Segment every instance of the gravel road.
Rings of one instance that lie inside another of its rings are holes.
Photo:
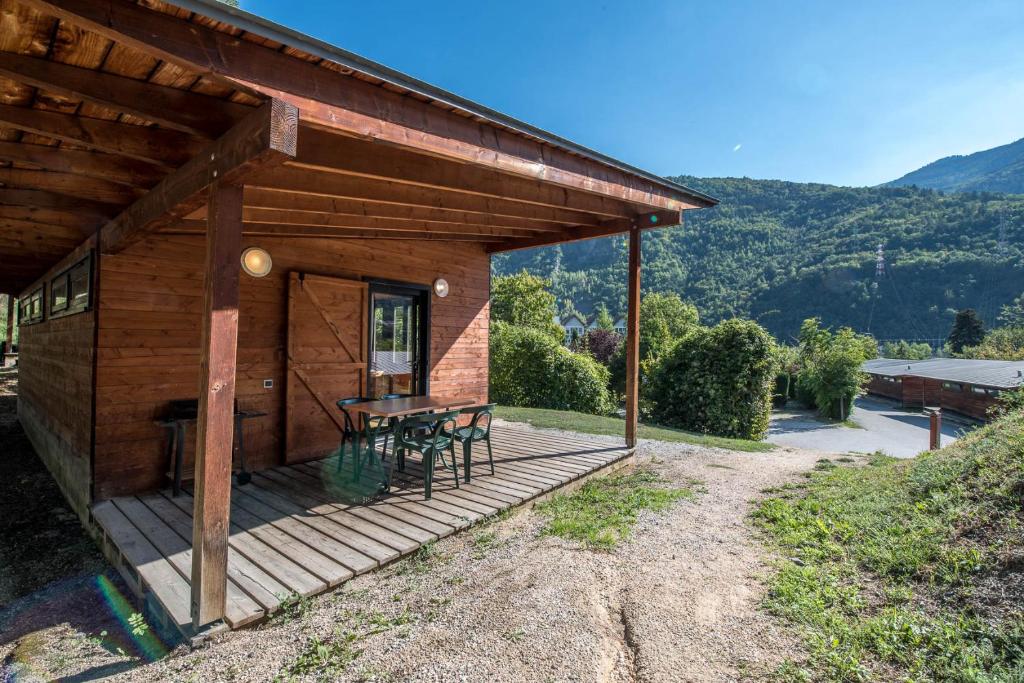
[[[768,453],[742,453],[659,442],[643,442],[637,456],[674,483],[695,485],[700,494],[659,515],[644,515],[630,540],[611,552],[589,551],[572,542],[540,535],[543,520],[530,510],[438,542],[428,557],[406,560],[355,580],[294,610],[295,614],[254,629],[227,634],[198,651],[183,650],[159,661],[115,674],[114,680],[266,681],[293,673],[297,680],[384,681],[674,681],[761,680],[787,656],[801,657],[793,634],[757,608],[764,592],[759,578],[767,569],[767,554],[747,520],[751,505],[764,488],[792,481],[816,462],[820,454],[784,447]],[[85,669],[103,670],[84,657],[62,664],[61,676]],[[310,653],[311,673],[294,666],[303,653]],[[60,640],[48,644],[46,650],[61,649]],[[323,644],[318,662],[315,638]]]

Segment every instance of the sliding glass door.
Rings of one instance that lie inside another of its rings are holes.
[[[370,283],[370,367],[367,385],[367,393],[370,398],[378,398],[386,394],[420,395],[427,392],[428,331],[427,327],[429,295],[426,290],[391,284]]]

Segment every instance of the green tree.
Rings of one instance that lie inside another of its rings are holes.
[[[601,303],[596,306],[595,323],[596,330],[597,329],[609,331],[613,331],[614,327],[614,320],[604,303]]]
[[[564,337],[564,331],[555,320],[555,296],[545,289],[551,284],[548,280],[531,275],[524,270],[517,274],[506,276],[497,276],[493,278],[491,290],[491,321],[504,322],[514,326],[535,329],[542,332],[560,343]]]
[[[645,385],[647,376],[659,358],[688,331],[699,325],[699,315],[695,306],[681,300],[677,294],[650,293],[642,298],[640,309],[639,336],[639,344],[641,387]],[[612,388],[619,393],[625,392],[626,360],[626,345],[622,344],[612,357],[609,367],[612,374]]]
[[[1024,360],[1024,325],[1012,327],[1001,327],[990,330],[985,336],[980,345],[964,347],[960,355],[964,358],[994,360]]]
[[[953,325],[948,338],[948,343],[952,352],[958,354],[962,352],[965,347],[980,345],[984,339],[984,324],[974,309],[965,309],[957,312]]]
[[[931,346],[925,342],[917,343],[910,343],[904,340],[900,340],[897,342],[887,342],[883,344],[881,354],[883,358],[914,360],[924,360],[932,357],[933,353]]]
[[[851,328],[843,327],[834,333],[821,326],[818,318],[811,318],[802,323],[800,335],[800,370],[797,380],[799,393],[805,402],[813,404],[821,414],[834,419],[847,419],[854,400],[863,390],[868,377],[861,369],[863,362],[876,356],[876,341],[869,336],[856,334]]]
[[[1009,304],[1002,307],[998,318],[999,322],[1008,327],[1024,327],[1024,293],[1017,297]]]

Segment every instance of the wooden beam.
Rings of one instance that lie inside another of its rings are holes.
[[[240,184],[255,168],[277,164],[294,155],[296,147],[297,113],[294,107],[278,100],[272,100],[262,105],[191,160],[165,178],[152,190],[101,229],[101,249],[103,253],[117,253],[146,235],[188,215],[204,202],[207,188],[213,182]]]
[[[555,222],[523,217],[513,217],[497,216],[481,212],[473,212],[430,207],[405,205],[382,202],[286,193],[246,187],[245,194],[245,209],[263,209],[284,210],[300,213],[315,213],[335,215],[380,217],[441,223],[456,223],[485,226],[515,228],[524,230],[555,231],[563,229],[564,225]]]
[[[7,167],[9,168],[0,168],[0,185],[15,188],[43,190],[114,205],[126,205],[134,201],[143,192],[126,186],[97,178],[92,178],[60,172]]]
[[[17,142],[0,141],[0,160],[29,164],[45,170],[60,172],[107,180],[132,187],[146,188],[153,187],[167,172],[152,164],[116,155]]]
[[[223,618],[225,614],[230,506],[237,343],[239,311],[239,256],[241,248],[242,187],[218,183],[211,188],[208,225],[202,329],[199,404],[195,466],[191,583],[191,605],[192,625],[197,630]]]
[[[247,187],[287,194],[387,203],[398,206],[412,206],[469,212],[501,217],[535,221],[576,224],[594,223],[597,219],[590,214],[503,199],[445,191],[388,181],[326,173],[312,173],[306,170],[281,166],[266,172],[257,174],[247,183]]]
[[[40,208],[32,206],[13,206],[0,204],[0,220],[6,219],[58,227],[74,228],[85,234],[93,234],[110,216],[92,216],[71,210],[66,211],[53,209]]]
[[[399,230],[460,234],[471,234],[504,237],[530,237],[541,233],[529,229],[483,226],[472,224],[432,222],[399,218],[383,218],[372,216],[358,216],[286,211],[271,209],[253,209],[246,207],[243,213],[243,219],[247,228],[258,225],[300,226],[345,229],[366,229]],[[201,229],[202,223],[193,219],[186,219],[173,224],[179,227],[191,226],[195,229]]]
[[[67,97],[83,100],[109,109],[115,112],[128,113],[169,128],[211,139],[217,137],[248,113],[250,107],[206,95],[95,70],[10,52],[0,52],[0,74],[18,82]]]
[[[371,144],[351,138],[303,127],[296,159],[287,165],[321,171],[373,178],[467,194],[479,195],[595,214],[605,218],[625,218],[633,215],[636,210],[622,201],[582,191],[568,191],[561,187],[466,164],[409,152],[389,145]]]
[[[635,448],[637,439],[640,383],[639,378],[639,321],[641,296],[640,292],[641,254],[641,240],[642,232],[639,224],[635,224],[629,229],[628,278],[626,336],[625,437],[627,447]]]
[[[23,107],[0,104],[0,125],[63,141],[70,142],[92,149],[150,162],[169,169],[179,166],[194,156],[202,146],[202,140],[186,134],[176,131],[109,121]]]
[[[52,243],[66,241],[74,242],[73,247],[82,241],[82,237],[87,237],[93,233],[87,228],[82,228],[71,226],[65,226],[26,220],[13,219],[0,216],[0,237],[12,239],[19,235],[39,243]]]
[[[258,92],[290,102],[301,110],[302,119],[321,127],[365,139],[371,139],[468,164],[648,206],[676,210],[712,205],[707,201],[530,137],[451,112],[429,103],[317,65],[253,42],[123,0],[22,0],[29,5],[104,36],[195,71],[217,77]]]
[[[656,227],[669,227],[682,224],[682,213],[673,211],[659,211],[640,215],[629,221],[621,220],[607,221],[596,227],[584,226],[569,227],[561,233],[524,240],[512,240],[489,247],[487,252],[495,253],[534,248],[609,236],[628,232],[634,224],[640,225],[642,229],[652,229]]]
[[[71,212],[81,215],[108,218],[115,215],[120,210],[120,206],[80,198],[56,192],[37,190],[0,188],[0,205],[27,207]]]
[[[244,221],[243,230],[246,235],[347,237],[352,233],[356,233],[363,237],[387,236],[394,237],[431,235],[438,239],[470,238],[474,241],[500,242],[509,238],[510,233],[490,228],[428,225],[420,223],[398,223],[389,227],[375,227],[371,219],[363,219],[366,223],[354,222],[352,226],[287,224],[276,222]],[[170,224],[161,230],[160,234],[203,234],[202,221],[187,219]]]

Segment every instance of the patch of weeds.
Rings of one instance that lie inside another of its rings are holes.
[[[314,676],[318,680],[334,680],[356,659],[363,653],[354,646],[361,637],[354,632],[342,631],[327,639],[311,638],[298,656],[282,669],[275,680],[280,681],[290,681],[299,676]]]
[[[736,470],[737,468],[728,465],[717,463],[709,463],[705,466],[712,468],[730,470]]]
[[[811,683],[814,679],[812,672],[792,660],[787,658],[773,671],[768,675],[768,680],[774,683]]]
[[[502,637],[506,640],[513,643],[518,643],[525,639],[525,631],[520,628],[502,634]]]
[[[396,567],[396,575],[419,574],[427,574],[444,556],[437,550],[436,541],[431,541],[422,546],[408,558],[398,563]]]
[[[465,582],[465,578],[461,576],[457,575],[453,575],[445,578],[443,582],[445,585],[452,586],[457,586],[462,584]]]
[[[609,550],[629,535],[641,511],[661,512],[667,509],[672,503],[695,495],[693,488],[675,488],[667,486],[665,481],[653,471],[642,469],[631,474],[603,477],[590,480],[574,493],[558,495],[536,507],[536,511],[548,519],[541,533],[579,541],[590,548]]]
[[[473,536],[472,541],[474,551],[472,555],[473,559],[478,560],[482,559],[492,550],[502,545],[504,542],[500,540],[495,532],[490,530],[485,529],[478,532]]]
[[[864,680],[959,681],[974,683],[1010,683],[1024,680],[1024,614],[1021,610],[1022,567],[1003,560],[1024,554],[1024,413],[1006,416],[945,449],[902,462],[878,453],[868,454],[866,467],[827,467],[818,471],[798,498],[772,497],[762,502],[753,516],[791,560],[781,562],[770,581],[764,607],[800,626],[810,657],[805,664],[785,663],[777,670],[775,680],[860,681]],[[972,597],[991,583],[999,583],[1000,606],[1013,605],[1010,609],[990,609],[986,601]]]
[[[854,458],[847,456],[842,456],[835,458],[835,462],[847,463],[851,463],[856,462]]]
[[[817,460],[813,470],[822,471],[828,471],[836,468],[836,466],[829,458],[825,458]]]
[[[287,624],[303,617],[312,605],[312,599],[294,592],[289,594],[277,596],[280,601],[280,607],[278,612],[273,616],[271,622],[279,624]]]

